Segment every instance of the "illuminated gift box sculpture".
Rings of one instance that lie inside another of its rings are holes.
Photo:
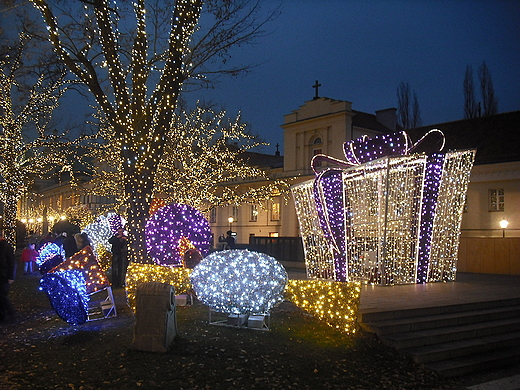
[[[292,187],[304,247],[308,277],[318,279],[329,279],[339,281],[362,281],[380,284],[404,284],[455,280],[456,264],[461,220],[470,173],[476,151],[470,150],[439,153],[444,143],[444,135],[438,130],[432,130],[412,147],[406,132],[359,139],[344,144],[346,162],[322,155],[315,156],[312,163],[317,178]],[[318,172],[315,168],[321,160],[336,165]]]
[[[52,269],[40,279],[40,289],[46,292],[49,298],[51,305],[56,311],[59,316],[67,322],[74,325],[81,324],[89,320],[113,317],[117,316],[114,298],[108,279],[102,270],[91,247],[87,246]],[[93,296],[100,292],[106,292],[106,298],[100,302],[91,300]],[[90,303],[96,303],[95,307]]]

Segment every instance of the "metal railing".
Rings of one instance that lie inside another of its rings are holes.
[[[273,257],[280,262],[294,262],[303,263],[305,262],[304,257],[303,246],[301,237],[266,237],[252,236],[249,240],[248,249],[254,251],[261,252]]]

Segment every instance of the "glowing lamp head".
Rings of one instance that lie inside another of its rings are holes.
[[[501,228],[504,229],[506,229],[508,226],[509,222],[506,220],[501,220],[499,223]]]
[[[228,221],[230,224],[234,222],[234,219],[231,215],[229,218],[228,216]]]

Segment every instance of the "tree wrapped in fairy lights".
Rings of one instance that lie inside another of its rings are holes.
[[[232,47],[247,43],[263,33],[263,25],[273,17],[273,13],[260,17],[260,1],[238,0],[183,0],[158,2],[141,0],[117,3],[109,0],[64,2],[44,0],[30,0],[40,12],[47,27],[48,35],[56,53],[78,80],[85,84],[94,97],[102,117],[102,124],[111,135],[105,137],[107,149],[117,161],[115,171],[106,170],[98,177],[110,194],[118,193],[126,209],[131,247],[130,256],[133,261],[147,262],[144,234],[145,223],[154,194],[160,190],[172,194],[181,187],[183,193],[198,194],[187,203],[197,207],[202,193],[214,197],[216,190],[200,191],[194,167],[189,161],[196,164],[202,160],[201,155],[207,154],[206,160],[229,161],[230,153],[217,138],[211,141],[218,153],[212,152],[202,142],[192,138],[187,141],[179,117],[175,115],[181,91],[195,85],[206,85],[212,81],[207,76],[217,72],[235,75],[248,68],[243,66],[228,67]],[[197,168],[206,183],[221,175],[224,182],[228,177],[221,170],[212,176],[205,165]],[[166,188],[167,176],[176,178],[171,187]],[[191,153],[182,163],[174,156]],[[219,196],[223,199],[229,197],[228,190],[222,190]],[[202,16],[204,23],[197,27]],[[202,114],[196,110],[195,116]]]
[[[182,111],[174,116],[175,123],[167,133],[168,139],[177,139],[177,143],[169,143],[164,146],[164,153],[154,177],[153,192],[161,194],[162,201],[166,204],[187,204],[204,213],[213,207],[221,207],[253,201],[269,200],[274,194],[286,193],[288,189],[287,183],[280,180],[271,180],[266,170],[248,164],[248,151],[261,144],[255,137],[248,133],[246,124],[240,121],[240,115],[233,119],[226,118],[226,111],[216,112],[211,109],[198,106],[190,112]],[[123,187],[124,173],[121,160],[117,153],[118,143],[109,127],[101,127],[100,134],[105,141],[101,144],[93,143],[89,146],[90,154],[99,164],[93,168],[95,175],[89,183],[89,191],[98,195],[116,195]]]
[[[66,83],[63,74],[56,78],[47,79],[45,74],[40,75],[28,91],[21,87],[18,82],[21,71],[22,59],[26,45],[29,41],[29,37],[21,33],[19,45],[11,51],[15,54],[8,55],[0,59],[0,175],[0,200],[4,205],[4,218],[3,222],[4,234],[8,240],[14,244],[16,233],[17,204],[22,195],[27,192],[33,179],[42,175],[55,167],[67,167],[67,151],[65,147],[64,134],[56,134],[49,132],[48,126],[53,112],[58,106],[58,100],[66,89]]]

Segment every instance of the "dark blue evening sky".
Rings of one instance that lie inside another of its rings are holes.
[[[474,74],[477,100],[480,100],[477,75],[479,66],[485,61],[491,73],[500,112],[520,110],[520,1],[490,0],[399,0],[369,0],[361,1],[339,0],[282,0],[282,15],[268,26],[272,33],[258,41],[256,45],[238,48],[234,54],[234,61],[260,63],[251,73],[238,79],[222,80],[215,90],[201,93],[197,98],[212,100],[223,105],[231,117],[241,110],[243,120],[251,124],[253,132],[261,135],[272,146],[264,148],[262,152],[273,153],[276,142],[283,146],[282,117],[314,97],[314,80],[320,81],[319,96],[351,101],[353,109],[373,113],[377,110],[397,106],[396,90],[401,81],[407,82],[417,94],[424,125],[463,119],[463,82],[466,66],[471,64]],[[268,7],[280,1],[274,0],[263,0],[263,6]]]

